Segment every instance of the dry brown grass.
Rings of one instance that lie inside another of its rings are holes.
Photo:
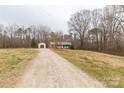
[[[83,54],[82,53],[82,51],[78,50],[77,51],[79,54],[84,56],[85,57],[90,60],[94,60],[96,62],[102,64],[100,63],[106,64],[117,67],[124,67],[124,57],[120,56],[117,56],[103,53],[95,52],[87,51],[83,51]]]
[[[23,70],[28,62],[28,60],[29,60],[34,56],[35,56],[37,52],[36,51],[35,49],[0,49],[0,87],[14,87],[16,83],[20,77],[23,71]]]
[[[100,81],[107,87],[124,87],[124,57],[112,55],[107,54],[103,53],[94,52],[90,51],[79,50],[75,50],[63,49],[64,50],[58,49],[51,49],[62,56],[68,60],[82,70],[86,72],[91,76],[94,78],[95,78]]]

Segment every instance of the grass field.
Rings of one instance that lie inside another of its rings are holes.
[[[94,78],[95,78],[105,85],[107,87],[124,87],[124,57],[112,55],[107,54],[103,53],[94,52],[81,50],[77,50],[61,49],[51,49],[63,57],[68,60],[79,68],[84,71],[88,74]]]
[[[28,60],[29,60],[34,56],[36,55],[37,51],[34,49],[0,49],[0,87],[14,87],[15,84],[18,80],[23,71],[23,70],[28,62]]]

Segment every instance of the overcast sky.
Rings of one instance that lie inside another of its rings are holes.
[[[0,24],[12,24],[25,25],[40,24],[45,25],[50,27],[53,31],[62,30],[65,32],[68,30],[67,23],[67,22],[71,16],[73,14],[77,11],[83,9],[89,9],[91,10],[95,8],[103,8],[104,6],[93,5],[87,6],[58,6],[51,5],[49,6],[0,6]]]

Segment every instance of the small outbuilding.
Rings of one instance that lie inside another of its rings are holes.
[[[46,44],[44,43],[39,43],[38,46],[38,48],[46,48]]]

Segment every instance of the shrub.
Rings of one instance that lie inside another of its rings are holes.
[[[68,48],[72,49],[75,49],[74,45],[72,45]]]

